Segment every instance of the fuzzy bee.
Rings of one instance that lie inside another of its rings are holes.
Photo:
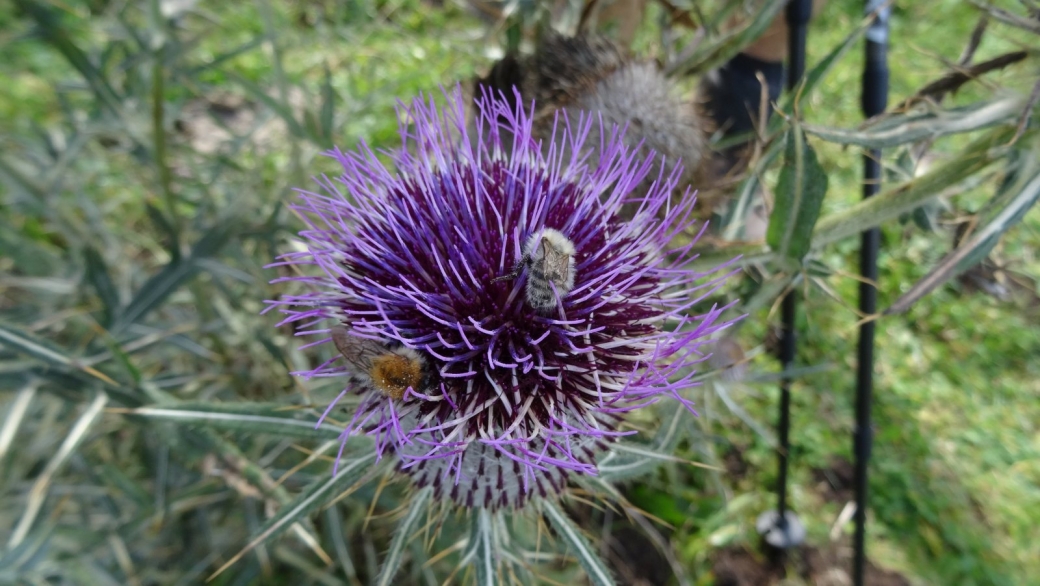
[[[332,341],[352,369],[351,382],[360,387],[376,390],[388,398],[395,400],[401,400],[409,388],[417,392],[424,392],[431,384],[431,375],[426,359],[415,350],[402,346],[393,347],[386,343],[349,335],[346,326],[335,326],[331,329]]]
[[[575,276],[575,246],[569,238],[556,229],[546,228],[529,236],[523,248],[523,254],[511,273],[494,279],[492,282],[516,278],[526,265],[530,267],[526,287],[526,297],[530,306],[538,311],[550,311],[556,307],[557,294],[561,299],[574,288]]]

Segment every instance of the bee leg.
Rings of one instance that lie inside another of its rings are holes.
[[[525,266],[530,263],[532,257],[528,254],[524,254],[516,264],[512,272],[508,274],[494,278],[491,282],[495,282],[503,280],[508,280],[515,279],[522,271]]]

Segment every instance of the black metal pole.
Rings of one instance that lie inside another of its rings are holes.
[[[786,20],[788,27],[788,65],[787,90],[794,90],[804,75],[806,59],[806,49],[808,25],[812,11],[812,0],[790,0],[786,8]]]
[[[805,73],[807,32],[812,9],[812,0],[790,0],[786,8],[786,19],[788,27],[788,47],[787,90],[793,92]],[[779,440],[778,517],[781,523],[785,523],[787,506],[786,502],[788,465],[790,414],[790,378],[785,375],[781,379],[781,395],[779,425]],[[782,368],[785,372],[792,368],[796,354],[796,340],[795,323],[797,312],[797,301],[796,292],[792,289],[782,301],[781,316],[782,322],[780,356]]]
[[[783,298],[781,309],[781,333],[779,355],[782,371],[780,386],[781,395],[779,408],[778,435],[779,445],[778,454],[777,505],[775,512],[765,514],[759,519],[758,528],[768,544],[780,550],[797,546],[804,540],[805,530],[794,513],[788,510],[787,489],[790,443],[789,439],[790,423],[790,391],[791,379],[787,374],[793,366],[796,354],[796,338],[795,325],[797,313],[797,292],[791,289]],[[790,0],[786,8],[786,18],[788,33],[787,89],[793,92],[805,73],[807,29],[812,10],[812,0]]]
[[[790,0],[786,8],[786,19],[788,28],[787,91],[794,91],[805,73],[807,31],[812,9],[812,0]],[[781,524],[786,524],[787,512],[787,485],[790,415],[790,387],[791,379],[785,374],[781,379],[781,395],[779,425],[779,438],[778,519]],[[796,293],[793,289],[783,298],[781,314],[782,321],[780,359],[782,368],[785,373],[793,367],[796,353],[796,340],[795,323],[797,312],[797,300]]]
[[[778,460],[778,483],[777,514],[778,523],[785,524],[787,516],[787,485],[790,417],[790,379],[785,374],[781,379],[781,395],[778,428],[779,441]],[[795,324],[797,308],[796,291],[791,290],[782,301],[781,314],[782,325],[780,345],[780,360],[783,371],[788,371],[793,365],[796,352],[796,339]]]
[[[868,469],[872,440],[871,408],[873,380],[875,324],[872,320],[861,324],[859,338],[855,411],[854,452],[855,532],[854,537],[853,586],[864,586],[865,548],[868,478]],[[887,108],[889,70],[887,64],[888,0],[866,0],[867,14],[877,14],[867,33],[865,70],[863,75],[862,108],[867,119],[879,114]],[[864,278],[859,285],[860,299],[859,308],[864,318],[876,314],[876,282],[878,278],[877,261],[880,237],[879,229],[873,228],[862,233],[860,257],[861,274]],[[871,197],[880,190],[881,174],[880,149],[873,149],[864,154],[864,198]]]

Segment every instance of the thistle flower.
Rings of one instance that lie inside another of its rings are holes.
[[[462,506],[518,507],[530,497],[562,492],[569,474],[596,474],[596,456],[626,432],[620,427],[624,414],[668,396],[693,409],[684,396],[707,336],[729,324],[718,319],[725,307],[690,316],[691,309],[725,279],[685,270],[692,241],[669,251],[670,241],[690,223],[693,196],[674,206],[668,201],[682,168],[662,165],[625,144],[622,129],[601,127],[589,117],[559,118],[549,146],[532,138],[532,114],[489,94],[477,103],[477,124],[467,128],[461,91],[454,91],[443,110],[420,97],[401,112],[401,148],[383,153],[393,161],[392,173],[366,144],[354,152],[328,151],[344,170],[338,178],[318,177],[319,191],[300,191],[295,207],[310,227],[301,233],[306,249],[280,258],[309,276],[287,278],[307,284],[313,291],[274,302],[301,333],[322,336],[315,344],[335,341],[341,355],[303,374],[307,377],[348,375],[350,383],[322,415],[322,420],[347,393],[357,394],[360,401],[341,437],[368,433],[380,455],[395,454],[402,472]],[[565,237],[573,247],[569,287],[557,287],[536,262],[518,263],[542,233]],[[551,290],[552,308],[532,307],[526,290],[538,274]],[[399,386],[379,383],[374,363],[399,364]],[[587,164],[586,136],[598,135],[596,164]],[[618,218],[620,206],[636,204],[637,213],[630,222]],[[635,190],[653,172],[658,174],[647,191]],[[517,268],[517,277],[501,279]]]

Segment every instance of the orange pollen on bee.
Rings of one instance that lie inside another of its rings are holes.
[[[401,400],[408,388],[418,391],[422,378],[422,365],[419,359],[406,357],[395,353],[388,353],[373,359],[370,375],[375,387],[384,395],[395,400]]]

